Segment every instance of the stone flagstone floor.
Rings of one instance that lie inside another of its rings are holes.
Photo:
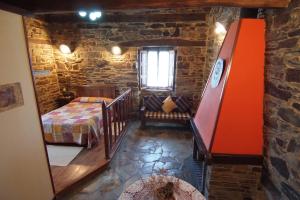
[[[198,187],[199,181],[193,173],[195,166],[199,166],[192,160],[192,132],[188,128],[172,125],[164,126],[160,124],[155,126],[148,126],[144,129],[139,129],[140,123],[138,122],[133,122],[130,126],[127,134],[123,142],[107,170],[103,172],[73,189],[69,192],[58,198],[59,199],[88,200],[117,200],[120,195],[125,188],[142,177],[150,176],[153,174],[159,174],[164,173],[178,177],[190,183],[196,187]]]

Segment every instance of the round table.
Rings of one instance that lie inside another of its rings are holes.
[[[169,182],[173,183],[174,186],[173,199],[178,200],[205,200],[205,197],[195,188],[190,184],[182,180],[172,176],[151,176],[145,179],[141,179],[137,181],[131,185],[120,195],[119,200],[156,200],[154,191],[155,191],[159,188],[163,187]]]

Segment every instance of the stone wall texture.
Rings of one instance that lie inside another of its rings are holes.
[[[211,70],[216,60],[222,44],[227,33],[223,34],[216,34],[215,31],[215,27],[216,22],[222,23],[221,24],[228,30],[230,25],[233,21],[238,20],[240,15],[240,8],[226,7],[213,7],[211,10],[209,17],[209,21],[208,24],[210,24],[209,29],[207,41],[206,66],[204,72],[204,82],[205,84],[207,80]]]
[[[109,11],[105,12],[102,20],[91,22],[87,19],[82,19],[75,15],[48,15],[43,21],[32,18],[26,18],[26,23],[32,60],[40,56],[52,67],[50,75],[36,76],[36,80],[44,80],[37,86],[40,108],[45,112],[55,108],[54,100],[59,93],[58,89],[63,90],[64,88],[72,90],[73,86],[87,84],[112,84],[117,86],[120,92],[129,87],[133,88],[135,95],[137,108],[141,96],[153,93],[160,95],[185,95],[193,99],[194,109],[197,108],[203,88],[224,37],[214,33],[215,21],[220,21],[226,26],[238,17],[239,9],[215,7],[214,8],[166,9],[118,11]],[[174,46],[177,52],[175,91],[153,91],[139,90],[138,73],[138,51],[141,47],[150,45],[159,46]],[[73,53],[69,55],[62,54],[59,50],[59,44],[66,44],[72,48]],[[120,57],[112,55],[110,50],[114,44],[122,47],[123,53]],[[37,65],[40,70],[45,70],[38,63],[34,63],[34,69]],[[46,81],[47,77],[52,77],[51,85]],[[45,93],[44,89],[48,87],[52,89]],[[48,54],[44,56],[46,49],[48,49]]]
[[[41,114],[46,113],[58,107],[55,102],[55,101],[60,94],[60,87],[58,81],[58,77],[56,71],[56,65],[54,57],[52,44],[47,28],[48,24],[42,20],[30,18],[25,18],[25,22],[27,33],[28,44],[30,55],[35,84],[36,91],[38,95],[37,98],[39,107]]]
[[[220,164],[212,164],[207,167],[205,195],[209,200],[251,200],[263,200],[267,199],[263,191],[261,184],[261,175],[262,167],[253,165],[242,165]]]
[[[265,147],[264,145],[266,174],[277,189],[278,199],[288,199],[293,200],[300,199],[300,105],[300,28],[300,0],[293,0],[288,9],[271,10],[267,10],[265,14],[267,24],[266,33],[266,52],[265,75],[265,107],[264,116],[265,124],[264,128],[265,138]]]
[[[42,114],[56,108],[55,100],[64,88],[71,89],[76,85],[89,84],[115,84],[121,92],[130,86],[134,89],[137,109],[140,100],[140,96],[151,93],[149,91],[139,90],[137,57],[139,48],[150,44],[174,46],[177,51],[176,82],[175,91],[161,91],[155,93],[166,95],[170,93],[177,95],[184,94],[194,99],[194,109],[198,105],[204,85],[217,56],[225,35],[215,35],[214,30],[216,21],[221,22],[227,29],[231,22],[239,17],[240,9],[236,8],[212,7],[214,8],[178,9],[162,9],[131,11],[106,11],[101,21],[93,22],[72,15],[48,16],[44,19],[26,18],[25,21],[33,70],[37,72],[43,72],[48,71],[48,73],[35,73],[35,79],[39,106]],[[264,119],[264,176],[273,184],[279,199],[300,199],[300,91],[300,0],[293,0],[287,9],[269,9],[265,12],[266,24],[265,102]],[[65,43],[73,49],[73,53],[69,55],[63,55],[58,49],[59,45]],[[111,54],[110,50],[113,45],[120,45],[124,53],[120,56],[115,56]]]
[[[133,11],[108,11],[104,13],[103,19],[96,22],[91,22],[87,19],[81,19],[77,16],[60,16],[60,19],[53,17],[46,19],[49,24],[48,29],[50,33],[54,48],[55,61],[58,67],[58,75],[61,88],[63,88],[66,82],[71,82],[73,86],[80,84],[109,84],[116,85],[120,91],[124,90],[129,87],[133,88],[136,98],[136,105],[138,105],[141,96],[150,93],[147,91],[139,90],[138,73],[138,51],[141,47],[151,45],[158,46],[165,45],[167,46],[172,45],[177,51],[177,59],[175,87],[175,91],[159,92],[155,91],[151,91],[152,93],[161,94],[185,95],[193,99],[195,109],[199,101],[203,84],[203,73],[205,65],[206,45],[207,36],[209,27],[208,22],[210,8],[200,8],[198,9],[179,9],[175,10],[171,9],[147,10]],[[61,54],[57,47],[63,43],[70,45],[74,47],[74,51],[71,55],[67,56]],[[115,45],[121,46],[124,53],[120,56],[111,55],[111,47]]]

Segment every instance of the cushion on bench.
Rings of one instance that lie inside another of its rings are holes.
[[[146,118],[155,119],[166,119],[183,120],[189,120],[191,117],[189,113],[187,112],[183,113],[179,112],[174,112],[166,113],[161,111],[155,112],[150,111],[146,111],[145,116]]]
[[[186,112],[190,109],[191,109],[192,106],[189,101],[185,96],[181,96],[177,98],[176,103],[177,107],[180,112]]]
[[[160,98],[155,95],[152,95],[150,96],[146,99],[144,100],[144,104],[147,109],[151,111],[160,111],[161,109],[161,107],[163,103]]]

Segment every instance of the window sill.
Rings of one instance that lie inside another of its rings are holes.
[[[173,89],[169,89],[155,88],[141,88],[141,91],[158,92],[173,92],[174,90]]]

